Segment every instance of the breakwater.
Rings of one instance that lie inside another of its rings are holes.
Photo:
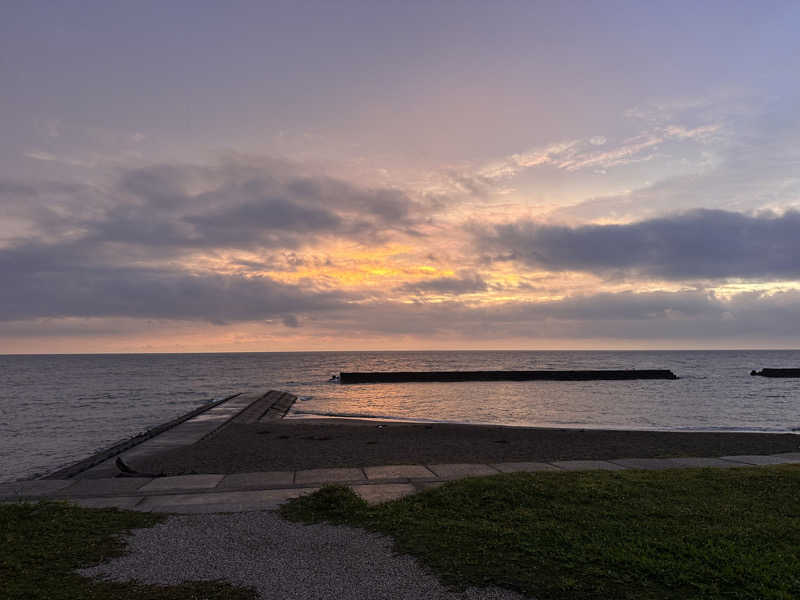
[[[756,376],[760,376],[774,378],[800,378],[800,368],[764,368],[760,371],[751,371],[751,375]]]
[[[668,369],[653,369],[639,370],[546,370],[524,371],[428,371],[366,372],[340,372],[339,382],[343,384],[368,383],[444,382],[487,381],[573,381],[614,380],[663,379],[671,380],[678,379],[676,375]]]

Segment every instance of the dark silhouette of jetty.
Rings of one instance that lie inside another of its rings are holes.
[[[432,371],[410,372],[340,372],[339,382],[343,384],[364,383],[442,382],[481,381],[543,381],[547,380],[570,381],[601,380],[669,379],[674,380],[678,377],[668,369],[653,369],[650,370],[560,370],[514,371]]]
[[[751,376],[760,376],[774,378],[800,378],[800,368],[762,368],[762,371],[751,371]]]

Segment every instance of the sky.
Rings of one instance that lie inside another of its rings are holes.
[[[800,348],[800,40],[800,2],[651,2],[468,2],[203,2],[38,2],[0,4],[0,353],[178,352],[451,349],[665,349]]]

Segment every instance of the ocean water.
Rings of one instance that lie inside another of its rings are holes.
[[[289,416],[299,418],[317,415],[370,417],[552,427],[791,432],[800,430],[800,379],[767,379],[748,375],[751,369],[800,366],[800,351],[718,351],[566,352],[549,351],[443,352],[357,352],[119,355],[0,355],[0,483],[49,472],[186,412],[210,400],[241,392],[282,388],[300,397]],[[485,382],[342,385],[328,381],[338,371],[526,369],[626,369],[667,368],[678,374],[679,380],[555,382]]]

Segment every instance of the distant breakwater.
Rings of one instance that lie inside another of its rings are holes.
[[[442,371],[366,372],[340,372],[339,382],[343,384],[370,383],[442,382],[485,381],[574,381],[660,379],[674,380],[679,378],[669,369],[655,369],[639,370],[547,370],[525,371]]]
[[[751,371],[751,376],[759,376],[773,378],[800,378],[800,368],[764,368],[760,371]]]

